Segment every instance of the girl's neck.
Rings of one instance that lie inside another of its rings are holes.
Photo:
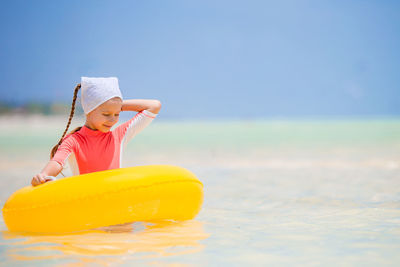
[[[98,130],[92,127],[86,122],[84,126],[85,126],[90,129],[94,131],[96,131]]]

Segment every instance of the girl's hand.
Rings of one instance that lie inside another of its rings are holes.
[[[36,186],[44,183],[50,181],[55,180],[54,176],[55,177],[59,174],[62,169],[62,167],[58,162],[51,160],[50,160],[43,170],[38,174],[33,177],[31,182],[32,186]]]
[[[31,182],[32,186],[36,186],[44,183],[50,180],[46,179],[47,175],[45,175],[41,173],[40,173],[36,175],[35,175],[32,180]]]

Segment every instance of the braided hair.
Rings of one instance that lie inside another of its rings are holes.
[[[68,122],[65,130],[62,136],[59,141],[52,149],[50,155],[50,159],[53,158],[58,149],[62,142],[64,137],[66,134],[71,123],[72,118],[74,115],[75,109],[75,105],[77,97],[78,92],[81,87],[81,85],[80,83],[75,87],[74,92],[73,99],[71,107],[71,110]],[[75,132],[80,130],[83,127],[77,127],[72,131],[68,134],[71,134]]]

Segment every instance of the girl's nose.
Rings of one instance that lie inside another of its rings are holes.
[[[117,122],[118,120],[118,118],[114,116],[110,116],[108,119],[109,122]]]

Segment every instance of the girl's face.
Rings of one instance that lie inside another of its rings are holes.
[[[117,123],[119,119],[119,114],[121,111],[122,105],[122,101],[119,97],[115,97],[105,102],[86,115],[86,121],[85,125],[89,128],[93,130],[98,130],[102,132],[106,132],[110,131],[111,127]]]

